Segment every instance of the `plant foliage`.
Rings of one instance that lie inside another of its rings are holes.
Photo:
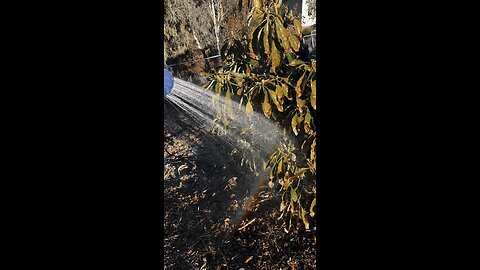
[[[254,110],[261,110],[266,117],[279,123],[294,139],[292,143],[284,144],[271,154],[264,166],[269,172],[268,185],[279,192],[283,198],[280,207],[281,216],[289,228],[294,220],[300,221],[306,229],[310,229],[311,218],[315,216],[316,193],[315,189],[316,173],[315,163],[316,133],[315,121],[316,109],[316,60],[301,59],[299,53],[302,36],[302,26],[299,18],[282,6],[281,1],[239,0],[242,7],[251,7],[248,19],[249,34],[241,39],[227,40],[220,51],[224,62],[223,67],[213,74],[208,74],[209,82],[205,87],[230,100],[236,97],[240,100],[240,105],[245,107],[246,114],[251,117]],[[229,109],[229,103],[226,109],[218,108],[217,118],[228,126],[228,117],[234,117]]]

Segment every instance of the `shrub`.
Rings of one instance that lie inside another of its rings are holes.
[[[316,192],[315,188],[316,176],[316,129],[315,125],[316,107],[316,61],[301,58],[299,53],[302,35],[302,28],[300,20],[284,7],[279,0],[263,1],[255,0],[248,17],[249,34],[241,39],[227,40],[221,50],[223,61],[223,67],[213,74],[208,74],[209,82],[205,87],[230,100],[236,96],[240,99],[241,106],[245,106],[247,115],[251,115],[254,110],[262,110],[265,117],[277,122],[295,139],[290,143],[285,143],[272,153],[264,164],[264,169],[269,169],[269,186],[279,191],[282,198],[280,206],[281,216],[290,229],[292,218],[302,222],[307,231],[310,227],[309,217],[315,216]],[[224,125],[228,125],[228,118],[233,116],[231,110],[218,108],[218,120],[223,120]]]

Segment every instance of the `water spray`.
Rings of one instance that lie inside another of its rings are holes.
[[[241,166],[244,166],[244,160],[257,177],[241,184],[245,185],[250,192],[243,200],[242,206],[232,218],[231,227],[228,228],[227,236],[238,230],[243,220],[250,214],[257,203],[258,196],[266,185],[268,180],[268,172],[262,168],[262,164],[284,139],[282,129],[277,126],[274,122],[264,117],[263,113],[253,112],[253,115],[248,116],[244,105],[233,102],[223,96],[178,78],[174,78],[172,74],[164,67],[164,94],[165,100],[171,103],[189,115],[197,124],[206,128],[212,128],[221,135],[220,138],[233,147],[235,153],[239,153],[242,159]],[[219,109],[225,110],[230,105],[231,113],[236,117],[228,117],[229,122],[228,127],[224,127],[221,123],[217,121],[217,114]],[[215,104],[211,101],[215,100]]]

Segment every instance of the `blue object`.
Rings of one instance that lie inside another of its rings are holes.
[[[172,74],[166,69],[164,69],[164,96],[168,95],[171,91],[173,87],[174,83],[174,79]]]

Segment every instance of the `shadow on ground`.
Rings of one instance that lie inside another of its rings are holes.
[[[270,269],[289,268],[294,264],[296,269],[313,269],[315,265],[315,247],[310,236],[297,232],[298,236],[293,238],[276,225],[278,198],[272,195],[271,190],[263,186],[260,187],[261,192],[253,202],[255,210],[243,211],[251,195],[255,193],[252,189],[258,178],[248,169],[241,166],[239,160],[230,153],[234,150],[219,137],[212,134],[204,127],[199,126],[178,108],[166,101],[164,108],[165,133],[164,150],[164,261],[165,269]]]

